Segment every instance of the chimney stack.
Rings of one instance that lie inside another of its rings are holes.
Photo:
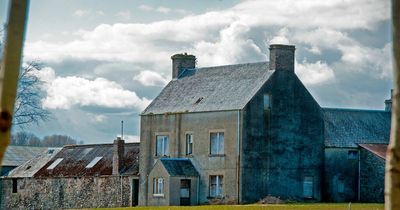
[[[392,108],[392,103],[393,93],[393,89],[391,89],[391,94],[390,99],[385,100],[385,111],[390,112],[391,112]]]
[[[196,65],[196,58],[194,55],[190,55],[190,54],[185,53],[183,54],[176,54],[171,57],[172,61],[172,77],[173,79],[177,79],[182,72],[186,69],[194,69]]]
[[[295,50],[295,46],[293,45],[272,44],[269,49],[270,51],[269,69],[271,70],[275,70],[280,71],[280,70],[294,72],[294,68]]]
[[[113,151],[112,170],[112,175],[119,175],[119,172],[122,167],[123,167],[124,159],[124,144],[125,144],[124,140],[121,139],[121,137],[117,137],[117,138],[118,139],[114,140],[113,147]]]

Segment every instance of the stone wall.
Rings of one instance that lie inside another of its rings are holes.
[[[129,206],[132,202],[131,189],[132,177],[120,176],[103,176],[105,177],[69,178],[49,178],[45,179],[31,178],[22,178],[17,180],[17,192],[13,194],[13,179],[0,179],[2,188],[0,209],[53,209],[76,208],[116,207]]]
[[[324,200],[331,202],[343,202],[358,201],[358,152],[357,148],[325,148],[325,168],[324,172],[325,176],[324,193]],[[349,152],[352,151],[357,155],[349,157]]]
[[[361,157],[360,170],[360,200],[363,202],[384,202],[384,188],[385,166],[385,160],[362,148],[361,147],[360,153]]]
[[[244,121],[241,159],[241,182],[242,202],[246,203],[258,201],[268,195],[294,200],[321,200],[321,189],[323,162],[323,151],[324,147],[323,136],[323,123],[320,107],[295,74],[291,71],[277,70],[246,107],[243,114]],[[312,194],[311,198],[303,198],[303,182],[306,177],[313,177]],[[264,110],[264,95],[269,95],[270,108]]]

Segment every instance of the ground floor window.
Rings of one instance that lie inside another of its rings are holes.
[[[221,175],[213,175],[211,176],[210,177],[210,197],[221,197],[223,193],[223,176]]]
[[[164,194],[164,179],[162,178],[154,178],[153,181],[153,194],[156,195],[163,196]]]
[[[313,177],[309,176],[305,176],[307,177],[304,177],[303,188],[303,196],[306,198],[312,198],[313,196]]]

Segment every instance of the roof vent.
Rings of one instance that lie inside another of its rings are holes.
[[[205,97],[199,97],[195,103],[194,104],[196,105],[200,103],[204,98]]]

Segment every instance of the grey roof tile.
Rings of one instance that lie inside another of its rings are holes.
[[[8,146],[5,153],[2,163],[2,166],[18,166],[35,157],[44,152],[49,148],[45,147],[41,147],[21,146]]]
[[[170,176],[175,176],[194,177],[198,177],[199,175],[197,171],[190,160],[186,158],[161,158],[160,160],[161,162],[164,166]]]
[[[339,109],[335,108],[322,108],[323,112],[325,131],[325,145],[329,147],[357,147],[357,144],[376,143],[389,143],[391,117],[390,112],[374,110]]]
[[[153,114],[173,113],[180,112],[196,112],[211,111],[234,110],[243,109],[248,102],[269,78],[274,71],[268,69],[268,62],[260,62],[258,63],[252,63],[232,65],[192,69],[188,69],[183,72],[178,79],[172,80],[153,101],[142,113],[142,115]]]

